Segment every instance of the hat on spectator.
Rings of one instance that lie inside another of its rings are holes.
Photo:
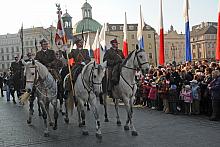
[[[185,85],[185,89],[191,89],[190,85]]]

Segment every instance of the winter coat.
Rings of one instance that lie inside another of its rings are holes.
[[[216,100],[220,101],[220,76],[218,77],[211,82],[209,87],[210,87],[211,94],[211,98],[212,100]]]

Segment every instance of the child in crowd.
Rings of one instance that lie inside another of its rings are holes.
[[[181,95],[184,101],[185,113],[185,114],[189,114],[190,115],[192,111],[192,109],[191,105],[193,100],[192,97],[192,91],[190,85],[185,85],[181,92]]]
[[[196,80],[192,80],[191,82],[190,80],[192,92],[193,103],[192,104],[192,113],[194,114],[198,114],[196,115],[200,114],[200,105],[201,93],[199,85],[198,86],[198,81]]]
[[[157,96],[157,89],[156,84],[157,83],[153,82],[151,84],[149,93],[148,98],[150,101],[151,105],[151,109],[156,109],[156,103],[155,105]]]

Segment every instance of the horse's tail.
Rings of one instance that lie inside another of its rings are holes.
[[[72,116],[73,112],[74,105],[73,96],[73,92],[71,92],[73,91],[69,92],[67,99],[67,109],[70,110]]]

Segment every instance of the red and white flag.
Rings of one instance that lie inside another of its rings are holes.
[[[100,64],[100,54],[99,39],[99,30],[97,30],[96,35],[94,41],[92,45],[92,48],[94,56],[96,63]]]
[[[65,32],[63,26],[63,22],[61,18],[62,12],[63,11],[59,11],[57,12],[58,16],[57,31],[56,30],[55,43],[56,45],[59,49],[66,46],[67,42],[67,38],[65,34]],[[66,49],[65,47],[64,49]]]
[[[218,11],[218,21],[217,34],[216,48],[216,60],[219,61],[220,61],[220,0],[219,1],[219,5],[218,8],[219,6]]]
[[[159,57],[159,63],[160,65],[164,65],[165,61],[164,54],[164,36],[163,21],[163,17],[162,4],[162,0],[160,0],[160,42]]]
[[[125,22],[123,28],[124,35],[123,44],[123,53],[126,58],[128,55],[128,49],[127,36],[127,22],[126,11],[125,14]]]

